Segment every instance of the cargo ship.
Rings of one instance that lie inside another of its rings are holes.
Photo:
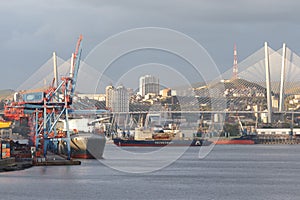
[[[237,144],[244,145],[251,145],[255,144],[255,139],[254,141],[253,137],[249,136],[241,136],[241,137],[229,139],[221,139],[214,141],[214,144],[223,145],[228,145],[226,144],[231,145]]]
[[[126,139],[116,138],[114,139],[113,140],[114,144],[118,146],[131,146],[154,147],[173,146],[208,146],[213,143],[212,142],[207,140],[201,139],[195,139],[189,140],[181,139],[183,140],[175,139],[164,139],[160,140],[156,139],[148,140],[142,140]]]
[[[196,134],[196,136],[185,137],[179,127],[174,121],[163,116],[163,113],[148,113],[145,120],[144,124],[142,123],[132,131],[128,131],[128,134],[126,134],[123,129],[123,133],[118,135],[117,137],[113,138],[113,143],[118,146],[128,146],[151,147],[177,146],[209,146],[212,142],[202,138],[202,134]],[[186,130],[186,133],[191,131]],[[129,133],[133,131],[133,134]]]
[[[71,158],[88,159],[102,159],[106,142],[106,138],[104,134],[105,129],[105,125],[103,122],[102,124],[103,118],[98,119],[86,118],[74,118],[69,120],[69,128],[73,133],[70,135],[71,141],[70,145],[71,149]],[[66,127],[64,124],[64,128]]]
[[[71,156],[72,158],[85,159],[102,159],[106,140],[105,136],[102,134],[82,132],[75,134],[71,135],[71,144],[70,142],[71,150]]]
[[[250,140],[242,139],[241,140],[235,139],[232,139],[228,140],[220,140],[214,141],[214,144],[221,145],[227,145],[231,144],[229,145],[235,144],[250,145],[256,144],[255,143],[255,141],[254,140]]]
[[[208,146],[213,143],[212,142],[205,139],[196,137],[194,138],[188,138],[180,137],[181,133],[177,131],[163,132],[157,133],[150,129],[148,130],[140,128],[136,128],[134,132],[134,137],[124,138],[119,137],[113,138],[113,143],[118,146],[130,146],[151,147],[176,146]]]

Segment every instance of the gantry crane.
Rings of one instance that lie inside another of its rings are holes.
[[[5,116],[10,119],[19,120],[23,118],[27,118],[30,129],[30,135],[34,146],[38,149],[41,147],[45,158],[48,149],[52,149],[58,151],[59,145],[63,144],[67,151],[67,156],[69,160],[71,154],[70,143],[70,135],[68,119],[69,111],[71,105],[75,90],[81,56],[81,47],[82,35],[80,35],[76,46],[75,53],[72,54],[70,70],[69,76],[62,77],[60,83],[56,86],[53,84],[45,90],[39,92],[23,93],[21,98],[19,100],[12,102],[5,106]],[[58,131],[56,128],[57,122],[63,120],[66,125],[66,129],[62,131]]]

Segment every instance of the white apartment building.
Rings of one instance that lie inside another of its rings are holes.
[[[139,82],[139,94],[142,96],[144,96],[148,94],[148,93],[152,93],[158,95],[159,95],[159,80],[158,78],[151,75],[147,75],[140,77]]]
[[[106,107],[110,109],[111,109],[112,112],[129,112],[129,93],[127,89],[123,86],[113,87],[114,86],[110,86],[106,87]]]

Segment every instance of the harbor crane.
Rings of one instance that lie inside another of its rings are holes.
[[[57,74],[55,77],[57,85],[53,84],[43,91],[35,92],[23,93],[20,98],[16,99],[5,106],[4,114],[6,118],[13,120],[18,120],[27,119],[30,130],[30,138],[36,150],[41,149],[45,158],[49,149],[53,150],[58,152],[61,147],[66,150],[68,160],[71,156],[70,141],[70,133],[68,119],[70,107],[72,104],[72,100],[74,95],[80,63],[82,49],[81,47],[82,35],[80,35],[76,45],[75,53],[72,54],[71,61],[70,72],[69,76],[62,77],[60,83],[57,79]],[[65,130],[57,130],[57,125],[58,121],[64,121],[66,128]],[[54,68],[56,68],[55,59],[54,60]],[[55,73],[58,69],[54,69]]]

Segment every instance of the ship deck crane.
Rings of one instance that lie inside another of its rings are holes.
[[[247,134],[247,130],[245,129],[244,128],[241,121],[239,116],[237,114],[237,117],[241,131],[242,135],[246,135]]]

